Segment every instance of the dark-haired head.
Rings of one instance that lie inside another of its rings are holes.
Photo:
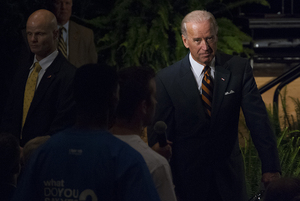
[[[74,79],[74,97],[77,107],[77,118],[86,123],[94,121],[101,121],[98,123],[105,123],[110,116],[114,113],[118,100],[118,77],[116,71],[112,68],[108,66],[104,65],[92,64],[88,64],[79,68],[76,72]]]
[[[265,201],[298,201],[300,197],[300,179],[298,178],[292,178],[284,177],[270,183],[267,188],[265,193],[264,200]]]
[[[153,83],[154,81],[155,73],[153,69],[146,67],[131,67],[120,70],[119,73],[120,97],[119,104],[117,108],[117,112],[116,114],[117,118],[126,119],[129,121],[133,118],[135,112],[140,103],[145,100],[149,107],[152,103],[151,96],[156,87],[151,85],[151,79]]]

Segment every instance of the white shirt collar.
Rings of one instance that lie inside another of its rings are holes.
[[[33,64],[36,63],[34,62],[39,62],[40,65],[42,69],[43,70],[45,71],[51,64],[54,60],[58,54],[58,50],[56,48],[56,50],[46,57],[39,61],[37,61],[36,56],[34,56],[34,60]],[[33,65],[32,65],[30,69],[32,69],[34,65]]]
[[[191,67],[195,75],[199,77],[203,71],[203,70],[205,66],[202,66],[204,65],[198,63],[198,62],[194,60],[190,52],[189,54],[189,58],[191,65]],[[211,69],[211,75],[214,79],[215,65],[215,56],[212,60],[210,65]]]
[[[68,32],[69,26],[69,21],[63,25],[58,25],[58,30],[60,27],[64,27],[66,30],[66,32]]]

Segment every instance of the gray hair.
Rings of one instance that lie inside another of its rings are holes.
[[[203,22],[207,20],[210,20],[211,24],[211,26],[214,28],[216,35],[218,31],[218,26],[216,21],[214,17],[210,12],[203,10],[195,10],[186,15],[182,21],[181,26],[181,32],[184,37],[187,38],[187,36],[186,23],[190,22],[194,22],[198,23]]]

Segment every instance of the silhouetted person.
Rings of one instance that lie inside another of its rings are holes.
[[[112,133],[117,137],[127,143],[143,155],[153,179],[156,188],[162,201],[174,201],[176,200],[170,167],[168,162],[165,158],[154,151],[141,139],[141,136],[145,127],[151,124],[154,115],[156,104],[156,87],[154,78],[155,74],[152,69],[141,67],[132,67],[123,69],[119,73],[120,95],[120,99],[116,114],[116,121],[111,130]]]
[[[115,137],[107,131],[109,120],[114,113],[118,102],[119,93],[117,73],[109,67],[92,64],[80,67],[77,71],[74,80],[74,96],[77,108],[77,118],[75,126],[54,135],[37,150],[35,152],[31,158],[16,191],[13,201],[33,201],[61,199],[83,200],[128,201],[134,200],[153,201],[159,200],[159,198],[148,169],[141,155],[125,143]]]
[[[281,178],[277,180],[270,183],[268,186],[264,195],[264,201],[299,201],[300,199],[300,179],[298,178]]]

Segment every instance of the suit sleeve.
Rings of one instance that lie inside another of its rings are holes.
[[[157,95],[157,104],[156,111],[152,126],[148,127],[147,135],[148,137],[148,143],[151,148],[157,141],[157,137],[154,132],[153,128],[154,124],[158,121],[164,121],[167,125],[167,139],[173,142],[172,135],[174,132],[175,123],[174,118],[174,107],[172,101],[164,84],[159,74],[158,74],[155,79],[156,83]]]
[[[269,172],[281,172],[280,165],[277,147],[276,138],[270,123],[267,111],[264,103],[259,92],[255,81],[253,75],[252,68],[248,62],[244,74],[243,84],[242,105],[241,103],[242,108],[248,128],[249,128],[252,139],[260,157],[262,165],[262,173]]]

